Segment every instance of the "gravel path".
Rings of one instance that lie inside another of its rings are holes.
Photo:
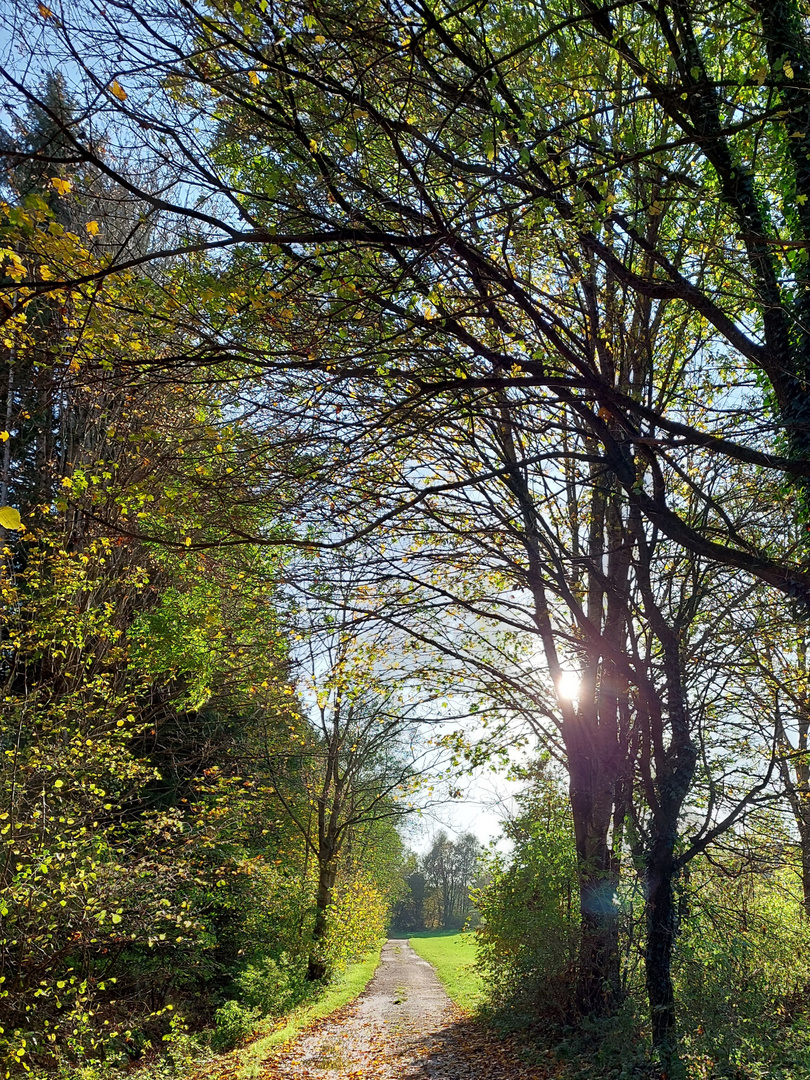
[[[416,954],[405,940],[390,939],[383,948],[380,966],[363,994],[355,1002],[315,1025],[267,1063],[261,1080],[465,1080],[533,1080],[544,1075],[514,1058],[506,1045],[488,1035],[453,1005],[430,965]]]

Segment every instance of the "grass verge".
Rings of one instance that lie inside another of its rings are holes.
[[[473,968],[476,955],[475,934],[470,932],[446,931],[426,931],[412,935],[409,939],[410,945],[420,956],[431,964],[454,1003],[469,1012],[475,1011],[484,1000],[484,981]]]
[[[349,965],[340,977],[328,987],[320,998],[296,1010],[279,1026],[267,1034],[261,1035],[238,1052],[238,1062],[235,1073],[237,1080],[253,1080],[260,1075],[270,1051],[292,1040],[317,1020],[324,1018],[354,1000],[368,985],[379,963],[382,944],[360,961]]]

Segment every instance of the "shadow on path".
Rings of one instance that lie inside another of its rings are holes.
[[[423,1045],[411,1049],[399,1075],[405,1080],[545,1080],[549,1075],[547,1070],[522,1060],[511,1040],[502,1040],[482,1026],[466,1016],[462,1016],[447,1024],[424,1040]]]

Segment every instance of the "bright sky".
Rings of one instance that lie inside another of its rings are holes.
[[[502,774],[478,770],[473,775],[453,781],[463,792],[462,798],[436,802],[411,819],[403,828],[403,837],[408,847],[421,854],[428,850],[435,834],[443,829],[453,838],[470,831],[485,845],[499,840],[504,819],[514,812],[514,794],[520,790],[521,784],[509,780]],[[498,848],[509,846],[500,841]]]

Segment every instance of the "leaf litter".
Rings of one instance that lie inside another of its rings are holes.
[[[547,1080],[549,1072],[522,1061],[513,1042],[503,1040],[453,1005],[430,965],[422,959],[403,941],[391,940],[384,946],[380,966],[365,992],[356,1001],[324,1019],[265,1061],[260,1080]]]

